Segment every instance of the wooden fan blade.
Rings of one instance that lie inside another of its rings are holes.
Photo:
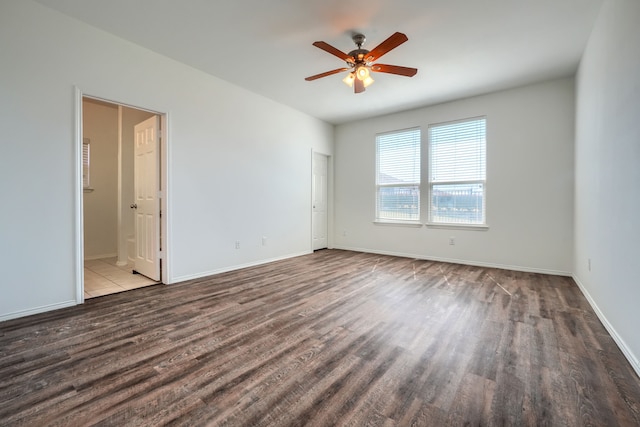
[[[320,78],[339,73],[345,71],[349,70],[349,68],[338,68],[340,69],[336,69],[322,73],[308,77],[305,78],[306,81],[312,81]]]
[[[313,45],[335,56],[348,62],[352,63],[355,61],[352,57],[336,48],[323,41],[315,41]]]
[[[397,47],[408,40],[408,38],[404,33],[396,32],[380,44],[370,51],[366,58],[368,62],[374,61],[391,50]]]
[[[414,76],[418,70],[415,68],[413,68],[393,65],[381,64],[375,64],[371,66],[371,71],[378,72],[394,74],[410,77]]]
[[[354,93],[360,93],[365,91],[365,87],[363,81],[358,78],[355,78],[354,81]]]

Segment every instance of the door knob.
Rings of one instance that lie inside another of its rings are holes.
[[[130,208],[135,209],[137,209],[137,204],[133,203],[135,204],[131,204],[130,207]]]

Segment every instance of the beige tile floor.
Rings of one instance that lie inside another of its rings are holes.
[[[86,260],[84,263],[84,295],[85,299],[116,293],[156,284],[158,283],[140,274],[132,274],[133,265],[129,264],[121,267],[116,265],[116,257],[93,260]]]

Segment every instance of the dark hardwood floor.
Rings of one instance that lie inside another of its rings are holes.
[[[571,278],[467,266],[325,249],[314,254],[170,286],[160,285],[89,300],[84,305],[0,323],[0,424],[37,426],[130,425],[327,426],[331,425],[430,426],[490,425],[509,426],[640,426],[640,381]]]

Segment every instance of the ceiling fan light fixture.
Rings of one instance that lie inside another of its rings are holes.
[[[369,70],[366,66],[362,65],[356,69],[356,75],[359,80],[364,81],[368,78],[370,78],[369,74],[370,74]]]
[[[347,85],[350,87],[353,87],[354,81],[356,77],[354,72],[351,72],[347,74],[347,75],[342,81]]]
[[[372,77],[368,76],[363,80],[363,84],[365,88],[372,84],[375,80]]]

